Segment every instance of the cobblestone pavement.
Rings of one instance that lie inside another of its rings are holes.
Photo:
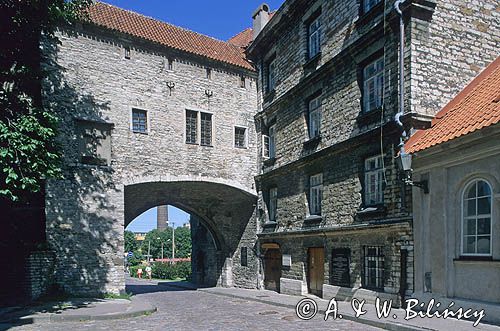
[[[13,327],[7,329],[16,331],[27,330],[69,330],[73,331],[82,330],[312,330],[381,330],[376,328],[346,320],[330,320],[325,322],[320,315],[309,321],[302,321],[297,318],[293,309],[280,307],[239,299],[235,299],[202,292],[180,289],[164,285],[158,285],[145,281],[132,281],[127,290],[137,293],[137,297],[150,302],[158,307],[158,311],[152,315],[134,318],[119,320],[84,322],[68,322],[35,324]]]

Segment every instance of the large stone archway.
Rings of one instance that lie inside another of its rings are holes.
[[[230,286],[254,281],[256,271],[246,268],[246,272],[240,268],[239,279],[233,279],[233,264],[238,270],[239,261],[233,262],[233,258],[239,251],[240,246],[252,246],[255,235],[253,223],[257,195],[237,184],[212,178],[191,178],[187,176],[180,178],[170,177],[162,179],[158,178],[151,182],[137,181],[124,187],[124,197],[125,227],[141,213],[153,207],[160,205],[172,205],[196,216],[197,220],[210,234],[213,239],[215,247],[215,256],[205,257],[216,261],[216,265],[210,268],[210,274],[203,277],[210,280],[204,285],[211,285]],[[193,246],[196,250],[197,243],[193,241]],[[207,256],[208,252],[203,252]]]

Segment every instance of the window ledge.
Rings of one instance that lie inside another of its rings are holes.
[[[363,217],[364,216],[372,216],[378,214],[385,214],[387,210],[386,206],[382,204],[377,205],[367,206],[366,206],[356,212],[357,216]]]
[[[320,142],[322,138],[321,135],[317,135],[317,136],[310,138],[303,143],[304,147],[311,147],[316,145]]]
[[[500,260],[495,260],[491,257],[493,256],[483,256],[463,255],[453,260],[455,262],[472,262],[483,261],[500,262]]]
[[[132,132],[137,134],[148,135],[148,134],[147,130],[146,132],[134,130],[132,130]]]
[[[371,20],[377,16],[383,13],[384,9],[384,1],[381,1],[380,3],[371,8],[368,12],[364,13],[362,12],[363,8],[360,8],[360,11],[358,19],[355,23],[357,28],[365,25]]]
[[[266,221],[263,225],[263,227],[273,227],[277,226],[278,223],[275,221]]]
[[[359,125],[365,125],[370,124],[376,122],[380,122],[381,112],[382,114],[382,107],[375,109],[368,112],[364,112],[360,113],[356,119]]]
[[[315,70],[321,58],[322,53],[320,52],[313,56],[313,57],[308,59],[303,65],[303,68],[309,70],[313,69],[314,70]]]
[[[188,142],[185,143],[188,145],[195,146],[200,145],[198,143]]]
[[[308,215],[304,220],[304,221],[309,222],[318,222],[322,221],[323,217],[320,215]]]
[[[209,148],[213,148],[215,146],[211,145],[201,145],[200,143],[200,146]]]
[[[268,158],[263,161],[263,165],[266,166],[270,166],[274,165],[275,161],[276,163],[276,158],[274,157],[270,158]]]

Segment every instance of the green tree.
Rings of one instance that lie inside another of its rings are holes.
[[[0,44],[2,48],[0,55],[0,197],[5,197],[13,201],[19,200],[29,192],[39,192],[45,179],[60,176],[60,152],[55,142],[57,123],[56,115],[45,110],[42,103],[42,94],[41,81],[44,75],[41,69],[42,54],[40,47],[42,38],[49,38],[55,41],[54,30],[58,23],[70,23],[82,17],[85,8],[90,4],[92,0],[1,0],[0,5]]]
[[[191,232],[189,228],[185,227],[179,227],[175,229],[175,257],[186,258],[191,256],[191,246],[192,248]]]
[[[172,227],[168,227],[163,232],[156,229],[152,230],[146,234],[145,239],[142,243],[141,248],[142,253],[146,255],[150,246],[151,258],[161,258],[161,247],[163,242],[163,254],[164,258],[171,258],[172,254]],[[177,227],[175,230],[175,257],[185,258],[190,256],[191,252],[191,236],[190,229],[182,227]]]
[[[133,252],[137,250],[139,246],[135,237],[134,233],[130,231],[125,231],[124,235],[125,243],[124,248],[125,252]]]

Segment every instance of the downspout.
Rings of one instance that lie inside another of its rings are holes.
[[[394,7],[396,11],[400,18],[400,30],[399,65],[399,112],[395,116],[395,121],[400,128],[401,132],[400,142],[398,146],[400,153],[404,153],[404,143],[406,139],[407,135],[402,122],[401,123],[401,118],[404,114],[404,27],[403,14],[399,6],[406,1],[404,0],[395,0]]]

